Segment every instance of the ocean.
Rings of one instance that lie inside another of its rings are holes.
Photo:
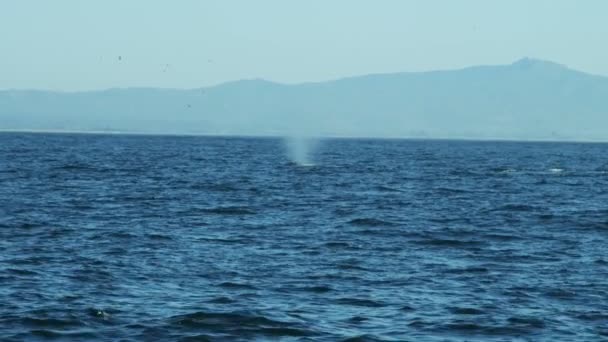
[[[315,143],[306,166],[290,161],[289,144],[274,138],[15,133],[1,133],[0,138],[0,341],[559,341],[608,341],[608,144],[423,140],[325,139]]]

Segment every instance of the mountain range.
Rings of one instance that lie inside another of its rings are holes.
[[[608,77],[584,73],[553,62],[525,58],[508,65],[478,66],[455,70],[367,75],[317,83],[283,84],[258,79],[237,81],[199,89],[130,88],[80,92],[59,92],[32,90],[0,90],[0,130],[93,131],[117,132],[189,134],[264,135],[293,135],[492,139],[598,140],[608,142]]]

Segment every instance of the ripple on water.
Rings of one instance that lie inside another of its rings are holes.
[[[348,223],[355,226],[366,227],[382,227],[393,226],[396,224],[395,223],[388,221],[375,218],[359,218],[349,221]]]
[[[387,304],[380,301],[373,300],[369,299],[353,298],[340,298],[336,300],[335,299],[335,303],[342,305],[343,305],[372,308],[378,308],[385,307]]]
[[[254,286],[249,284],[244,283],[230,282],[223,282],[218,285],[219,286],[223,288],[237,290],[254,290],[258,289]]]
[[[481,315],[485,313],[484,311],[479,309],[468,307],[453,307],[449,309],[453,314],[462,315]]]
[[[605,145],[579,144],[418,141],[331,140],[318,150],[317,167],[305,168],[287,164],[280,141],[271,139],[188,137],[48,135],[0,134],[0,192],[0,341],[159,341],[487,341],[599,341],[605,338],[608,307],[606,285],[608,232],[608,149]],[[559,173],[549,173],[551,167],[565,170]]]
[[[227,206],[225,207],[217,207],[205,209],[202,209],[202,212],[210,214],[223,215],[255,215],[257,212],[248,207],[236,206]]]
[[[358,335],[346,338],[340,341],[345,342],[383,342],[388,341],[390,340],[383,339],[371,334],[361,334],[363,335]]]
[[[172,328],[195,330],[202,332],[206,331],[212,334],[223,334],[233,338],[237,337],[254,336],[273,338],[310,336],[315,334],[314,331],[307,329],[304,325],[299,323],[274,320],[264,316],[251,313],[239,312],[204,312],[201,311],[172,317],[169,321]]]

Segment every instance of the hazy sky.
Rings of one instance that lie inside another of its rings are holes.
[[[370,73],[458,68],[478,64],[506,64],[525,56],[551,60],[591,73],[608,75],[608,0],[457,0],[205,0],[176,0],[172,1],[128,0],[0,0],[0,89],[15,88],[77,90],[138,86],[193,88],[244,78],[260,78],[289,83],[323,80]]]

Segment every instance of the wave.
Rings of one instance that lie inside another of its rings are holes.
[[[231,304],[237,302],[233,299],[228,297],[223,296],[221,297],[217,297],[212,299],[208,301],[208,303],[219,304]]]
[[[357,226],[366,227],[372,227],[389,226],[393,226],[396,224],[394,223],[374,218],[357,218],[359,219],[354,219],[348,222],[349,224]]]
[[[387,341],[376,336],[369,334],[361,334],[363,335],[359,335],[351,337],[341,340],[341,342],[380,342]]]
[[[519,236],[509,234],[493,233],[488,233],[483,235],[485,238],[498,241],[511,241],[522,240],[523,238]]]
[[[17,269],[9,268],[5,270],[7,271],[6,272],[16,275],[21,276],[34,276],[39,275],[39,273],[35,271],[31,270]]]
[[[506,337],[510,339],[516,336],[534,334],[545,327],[543,320],[532,318],[520,318],[514,317],[508,319],[506,325],[487,325],[481,324],[477,321],[459,320],[436,327],[434,330],[449,333],[461,335],[482,336]]]
[[[31,340],[32,336],[37,338],[50,339],[56,339],[63,340],[72,341],[97,340],[98,335],[92,332],[88,331],[77,331],[71,332],[59,331],[47,329],[35,329],[26,334],[19,334],[15,336],[18,340]]]
[[[523,204],[506,204],[490,210],[491,211],[495,211],[516,212],[527,212],[538,211],[540,208],[534,206]]]
[[[469,248],[472,246],[476,246],[484,244],[480,241],[472,240],[462,240],[448,239],[435,238],[431,239],[420,240],[416,242],[422,245],[442,247],[452,247],[465,248]]]
[[[298,337],[314,335],[314,332],[296,323],[280,321],[263,316],[251,313],[233,312],[204,312],[200,311],[193,313],[171,317],[169,320],[172,326],[199,330],[200,329],[207,330],[216,334],[227,334],[240,337],[251,336],[263,336],[276,338],[283,337]]]
[[[463,268],[455,268],[447,270],[446,273],[458,274],[477,273],[481,273],[481,274],[490,272],[489,271],[489,269],[485,267],[467,267]]]
[[[243,189],[241,189],[230,183],[216,183],[210,184],[206,183],[200,184],[201,183],[192,185],[192,189],[197,190],[206,190],[218,192],[235,192]]]
[[[461,315],[481,315],[486,313],[482,310],[474,308],[466,307],[453,307],[448,309],[454,314]]]
[[[318,286],[313,286],[299,287],[294,290],[299,291],[306,292],[319,293],[326,293],[334,290],[329,286],[324,285],[320,285]]]
[[[247,284],[231,282],[222,282],[224,283],[220,283],[219,286],[224,288],[231,289],[250,290],[255,290],[257,289],[255,286]]]
[[[226,207],[219,207],[204,209],[202,209],[203,212],[211,214],[226,215],[254,215],[257,213],[256,212],[248,207],[233,206],[230,206]]]
[[[146,237],[152,240],[173,240],[173,238],[169,235],[163,234],[154,233],[150,234],[146,234]]]
[[[393,192],[397,193],[402,192],[404,191],[398,189],[386,186],[377,186],[375,189],[380,192]]]
[[[93,166],[84,164],[67,164],[59,166],[53,168],[53,170],[61,170],[72,171],[91,170],[95,170],[97,169]]]
[[[25,317],[20,319],[18,323],[25,326],[35,328],[40,328],[63,329],[73,327],[79,327],[85,325],[83,321],[75,319],[67,319],[47,318],[43,318]]]
[[[445,195],[454,194],[458,194],[469,193],[472,191],[462,189],[446,187],[440,187],[434,189],[434,192]]]
[[[335,303],[343,305],[356,306],[361,307],[376,308],[385,307],[386,305],[387,304],[381,302],[368,299],[350,298],[341,298],[336,300],[335,299]]]

